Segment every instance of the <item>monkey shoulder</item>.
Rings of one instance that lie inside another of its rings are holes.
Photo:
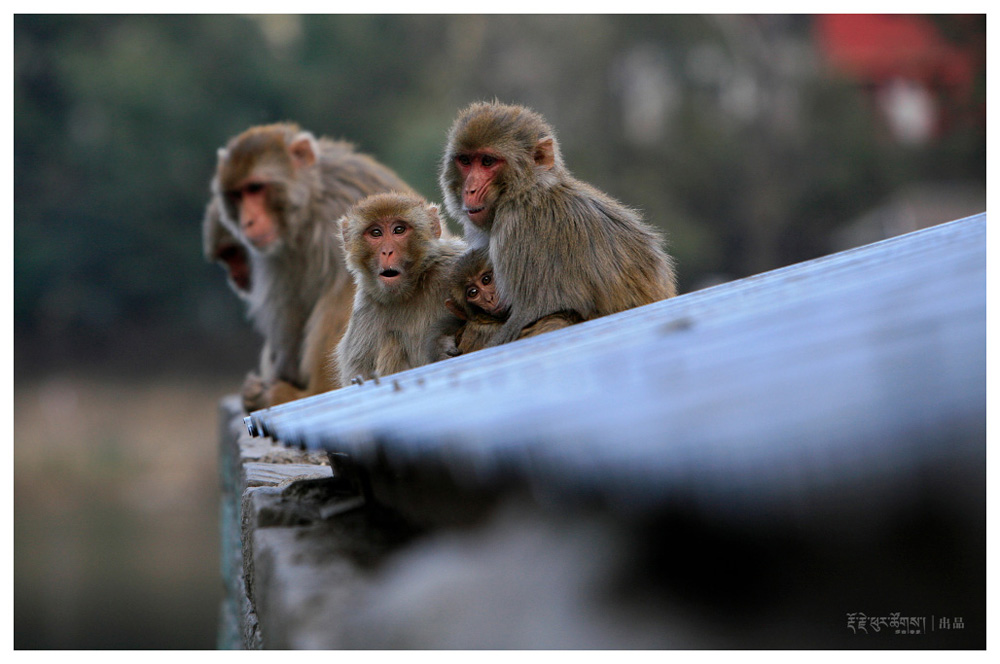
[[[450,237],[439,240],[439,251],[442,261],[450,265],[457,261],[459,258],[469,250],[469,246],[467,242],[461,238]]]
[[[572,231],[586,238],[589,246],[596,248],[603,246],[615,254],[624,252],[636,258],[642,255],[646,259],[657,260],[660,255],[666,256],[662,249],[663,239],[659,231],[644,218],[642,213],[589,184],[577,181],[573,189],[572,202],[566,205],[573,211],[565,217],[569,220],[575,220]],[[626,258],[620,255],[619,260]]]
[[[437,240],[434,244],[434,248],[426,261],[420,290],[425,290],[429,288],[446,289],[450,287],[450,277],[455,265],[468,249],[467,243],[461,238],[448,237]]]
[[[343,155],[356,152],[356,148],[354,144],[349,141],[341,139],[337,139],[327,136],[322,136],[317,139],[320,150],[320,154],[328,158],[337,158]]]
[[[412,193],[412,188],[391,169],[367,154],[357,151],[354,145],[347,142],[327,139],[322,145],[320,163],[323,181],[329,185],[325,188],[329,194],[335,197],[342,197],[352,203],[370,194],[396,190],[401,193]]]

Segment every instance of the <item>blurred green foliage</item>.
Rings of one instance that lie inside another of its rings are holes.
[[[672,16],[156,16],[14,16],[15,340],[19,346],[69,344],[82,339],[113,339],[127,329],[141,330],[151,345],[160,334],[220,345],[247,328],[240,303],[226,290],[221,271],[203,261],[199,228],[217,147],[250,125],[290,119],[315,132],[349,140],[393,168],[431,200],[440,200],[435,177],[445,134],[457,109],[473,100],[494,97],[531,106],[545,115],[557,130],[568,165],[575,174],[640,210],[667,233],[685,291],[712,273],[743,276],[827,253],[830,232],[880,202],[905,183],[941,180],[971,181],[985,188],[985,123],[969,123],[930,143],[910,148],[892,141],[858,86],[830,75],[818,57],[809,16],[730,17]]]

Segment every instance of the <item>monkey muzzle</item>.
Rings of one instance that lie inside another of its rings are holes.
[[[471,221],[476,225],[481,227],[485,224],[487,220],[486,218],[488,213],[486,206],[472,207],[464,206],[464,211],[469,219]]]
[[[264,251],[268,249],[280,239],[277,231],[273,230],[256,231],[250,230],[244,231],[244,235],[254,248],[260,251]]]
[[[383,283],[393,283],[400,278],[402,273],[398,270],[393,268],[387,268],[380,271],[378,276]]]

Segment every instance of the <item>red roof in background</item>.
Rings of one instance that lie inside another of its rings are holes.
[[[815,24],[817,38],[821,51],[831,65],[842,72],[867,83],[877,84],[899,77],[925,82],[929,87],[952,87],[954,93],[963,96],[971,92],[974,74],[973,54],[945,40],[937,27],[928,17],[913,15],[874,15],[818,15]]]

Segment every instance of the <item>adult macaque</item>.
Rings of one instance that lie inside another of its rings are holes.
[[[276,124],[251,128],[230,140],[219,152],[217,169],[213,184],[214,194],[223,202],[221,220],[250,249],[251,267],[249,316],[266,341],[259,374],[251,373],[243,385],[243,403],[248,412],[339,387],[339,371],[327,364],[348,323],[354,289],[345,267],[336,222],[352,204],[369,194],[391,190],[409,191],[409,187],[392,171],[343,142],[317,137],[293,124]]]
[[[336,352],[342,384],[347,384],[359,375],[363,379],[387,375],[444,359],[442,337],[452,338],[460,322],[445,307],[453,264],[466,248],[464,240],[442,237],[442,227],[437,208],[414,194],[374,194],[355,205],[341,220],[341,236],[349,269],[354,279],[357,291],[349,324]]]
[[[574,178],[565,167],[554,132],[540,115],[524,107],[490,103],[476,103],[461,112],[450,130],[439,178],[447,211],[462,222],[467,240],[475,247],[487,246],[500,299],[509,304],[509,318],[490,342],[491,346],[517,339],[527,327],[561,311],[588,320],[674,296],[676,292],[673,261],[662,249],[660,236],[637,213],[589,185]]]
[[[250,261],[247,249],[222,222],[219,199],[214,196],[207,206],[203,220],[203,252],[207,261],[216,262],[225,270],[230,288],[242,299],[247,299],[251,285],[251,274]]]

